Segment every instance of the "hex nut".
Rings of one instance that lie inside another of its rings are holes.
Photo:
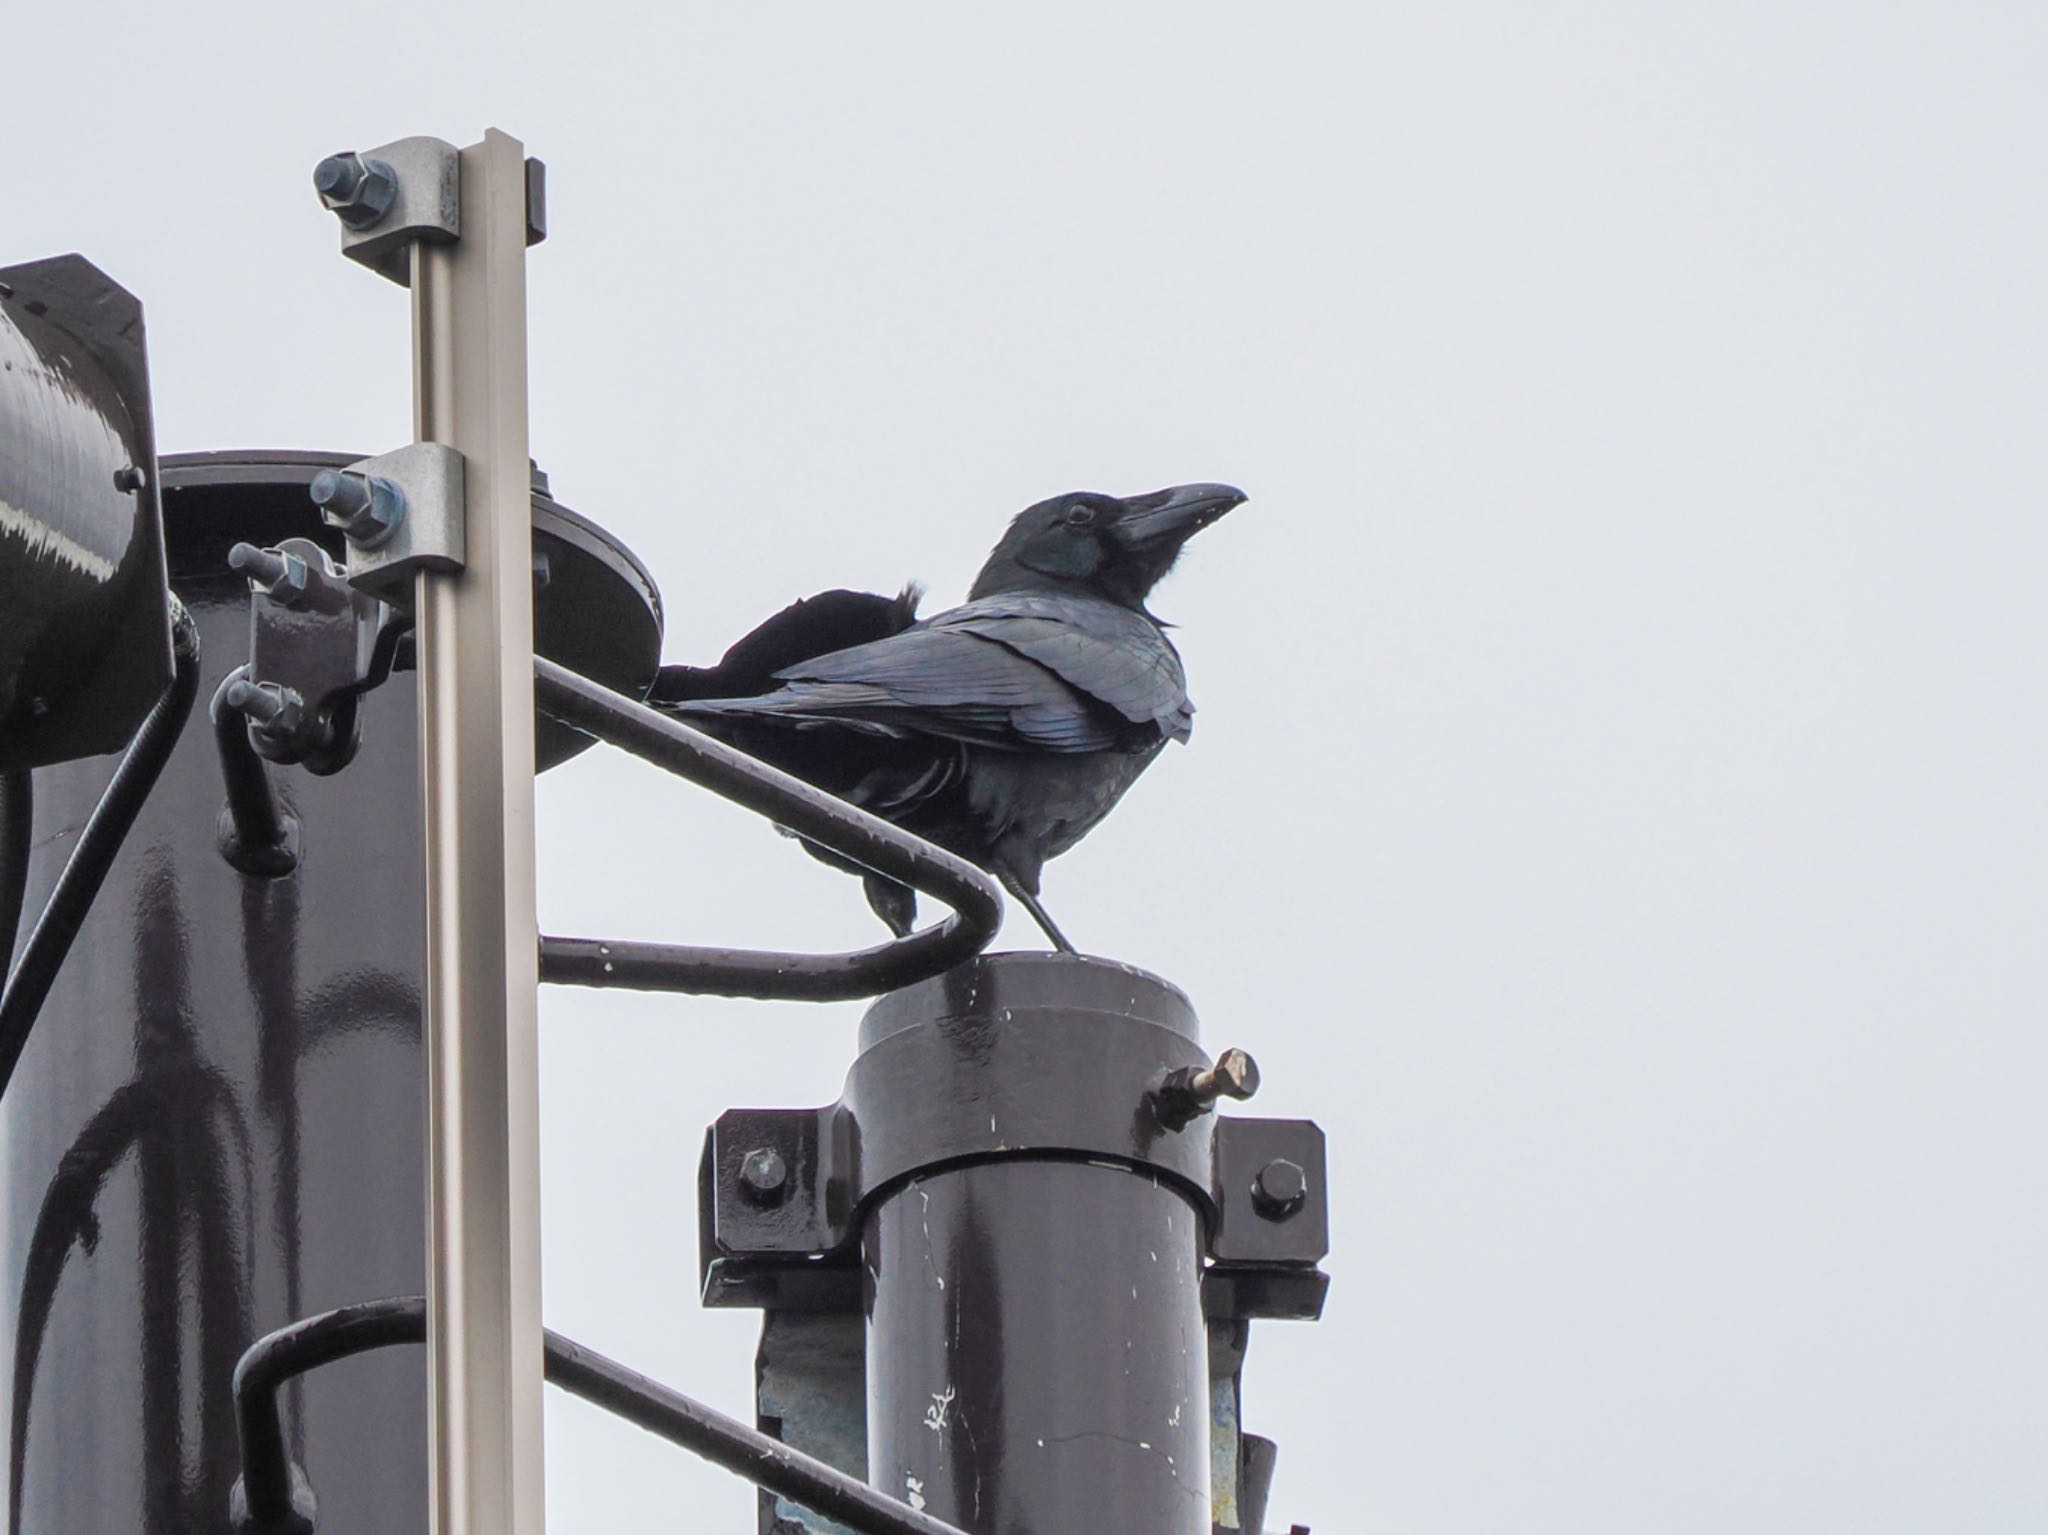
[[[308,493],[327,523],[340,529],[353,545],[366,549],[378,547],[390,539],[407,511],[404,493],[395,482],[383,476],[363,474],[357,470],[321,470],[310,483]]]
[[[1254,1208],[1261,1216],[1274,1221],[1286,1220],[1305,1206],[1307,1196],[1307,1175],[1301,1165],[1287,1158],[1277,1158],[1267,1162],[1254,1179],[1251,1192]]]
[[[398,189],[395,173],[383,161],[365,160],[355,152],[328,156],[315,167],[314,186],[322,201],[349,229],[362,230],[372,228],[388,215],[395,203]]]

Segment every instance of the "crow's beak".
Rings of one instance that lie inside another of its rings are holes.
[[[1230,485],[1205,483],[1180,486],[1124,500],[1125,511],[1116,519],[1115,532],[1120,541],[1136,549],[1173,549],[1247,499],[1244,491]]]

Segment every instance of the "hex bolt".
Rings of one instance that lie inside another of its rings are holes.
[[[1223,1051],[1213,1066],[1194,1073],[1187,1084],[1190,1094],[1204,1107],[1212,1106],[1220,1096],[1243,1101],[1253,1096],[1260,1086],[1260,1074],[1255,1061],[1245,1050],[1233,1047]]]
[[[754,1203],[764,1205],[779,1202],[787,1191],[789,1172],[785,1159],[771,1147],[757,1147],[747,1152],[741,1164],[740,1177],[745,1195]]]
[[[1253,1205],[1258,1213],[1269,1220],[1280,1221],[1289,1218],[1303,1207],[1307,1198],[1307,1175],[1301,1165],[1287,1158],[1275,1158],[1265,1164],[1254,1178],[1251,1191]]]
[[[241,541],[231,548],[228,558],[230,567],[246,576],[255,587],[283,606],[296,607],[302,603],[310,586],[310,570],[304,558],[285,550],[261,548]]]
[[[268,739],[279,742],[287,741],[299,730],[304,718],[304,702],[297,690],[272,683],[256,683],[239,678],[227,688],[224,699],[227,706],[241,712],[248,718],[251,728]]]
[[[146,488],[148,481],[146,473],[138,466],[130,465],[116,470],[113,476],[113,481],[116,491],[123,494],[137,494]]]
[[[342,530],[350,542],[360,548],[373,549],[388,541],[406,514],[406,502],[402,489],[390,479],[354,470],[320,470],[309,486],[309,497],[320,508],[324,521]]]
[[[397,184],[395,172],[383,161],[367,160],[355,152],[346,152],[325,158],[315,167],[313,182],[321,201],[349,228],[360,231],[372,228],[387,216],[396,200]]]
[[[1202,1068],[1184,1067],[1170,1073],[1152,1096],[1159,1119],[1170,1129],[1178,1130],[1211,1111],[1219,1098],[1247,1099],[1256,1092],[1260,1083],[1259,1067],[1247,1051],[1233,1047],[1223,1051],[1212,1066]]]

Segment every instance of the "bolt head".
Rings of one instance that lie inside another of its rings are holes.
[[[741,1185],[748,1197],[756,1203],[765,1204],[779,1201],[787,1191],[789,1172],[786,1160],[772,1148],[763,1147],[750,1150],[743,1159],[740,1172]]]
[[[1306,1170],[1290,1159],[1277,1158],[1268,1162],[1255,1177],[1251,1191],[1254,1207],[1260,1215],[1272,1220],[1284,1220],[1299,1211],[1306,1203],[1308,1188]]]
[[[1259,1069],[1251,1054],[1240,1048],[1233,1047],[1225,1050],[1219,1055],[1213,1068],[1219,1094],[1239,1100],[1249,1099],[1256,1093],[1260,1085]]]

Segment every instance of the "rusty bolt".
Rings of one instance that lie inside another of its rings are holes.
[[[789,1175],[786,1160],[773,1148],[759,1147],[748,1151],[742,1161],[740,1177],[744,1192],[752,1202],[764,1205],[778,1202],[786,1193]]]
[[[1307,1176],[1301,1165],[1287,1158],[1276,1158],[1266,1163],[1254,1179],[1251,1192],[1254,1206],[1258,1213],[1267,1219],[1279,1221],[1289,1218],[1303,1207],[1307,1198]]]
[[[1181,1130],[1200,1116],[1210,1113],[1220,1098],[1249,1099],[1261,1084],[1258,1067],[1248,1052],[1234,1047],[1223,1051],[1212,1066],[1202,1068],[1184,1067],[1171,1072],[1154,1092],[1153,1099],[1157,1116],[1170,1130]]]
[[[350,229],[367,230],[383,220],[396,201],[397,179],[390,166],[381,161],[367,160],[355,152],[346,152],[324,158],[315,168],[313,181],[322,202]]]

